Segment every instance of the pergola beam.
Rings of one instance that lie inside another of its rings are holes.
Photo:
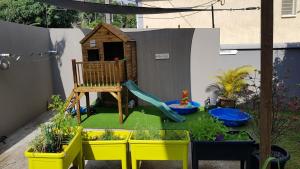
[[[272,116],[272,83],[273,61],[273,4],[273,0],[261,0],[261,89],[260,120],[260,167],[263,163],[270,155],[271,151],[271,138]]]

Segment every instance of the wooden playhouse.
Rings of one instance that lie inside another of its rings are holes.
[[[81,122],[80,111],[79,113],[80,99],[84,94],[86,97],[88,116],[90,111],[89,104],[89,92],[105,92],[109,93],[118,101],[119,121],[121,123],[123,122],[122,101],[122,90],[123,90],[122,83],[128,80],[137,81],[137,65],[136,42],[118,28],[108,24],[100,24],[80,41],[82,48],[82,61],[72,60],[72,64],[74,81],[74,88],[72,93],[68,99],[71,107],[77,105],[77,114],[78,122]],[[127,116],[128,93],[127,89],[124,93],[126,93],[126,114]]]

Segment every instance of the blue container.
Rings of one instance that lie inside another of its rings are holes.
[[[77,113],[77,111],[75,107],[74,108],[67,110],[72,116],[75,116]],[[86,114],[87,112],[87,108],[85,107],[81,107],[80,105],[80,114]]]
[[[235,127],[243,125],[248,122],[251,118],[251,117],[248,113],[244,112],[242,112],[238,109],[228,108],[217,108],[209,111],[209,114],[215,118],[219,120],[224,122],[224,126],[225,125],[229,127]]]
[[[174,111],[181,115],[191,114],[192,113],[197,112],[199,107],[200,107],[200,104],[199,103],[194,101],[190,101],[188,106],[183,108],[170,106],[170,105],[175,104],[180,104],[180,100],[171,100],[173,101],[168,101],[164,103],[167,105]]]

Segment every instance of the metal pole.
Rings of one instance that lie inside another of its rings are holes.
[[[106,13],[105,16],[105,23],[110,24],[111,24],[111,14],[110,13]],[[110,4],[111,2],[111,0],[105,0],[105,4]]]
[[[215,28],[214,19],[214,9],[213,5],[211,5],[212,19],[212,28]]]
[[[273,0],[261,0],[261,92],[260,117],[260,166],[262,166],[263,162],[270,156],[271,152],[271,139],[272,117],[272,83],[273,61],[273,7],[274,3]]]

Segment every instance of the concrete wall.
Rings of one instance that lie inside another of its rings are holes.
[[[220,29],[220,40],[221,44],[239,44],[260,43],[260,10],[254,10],[252,11],[215,11],[215,27]],[[211,28],[212,26],[211,11],[206,12],[200,12],[196,13],[192,12],[149,15],[145,15],[138,19],[138,25],[143,24],[143,28],[177,28],[179,24],[181,28]],[[299,42],[300,36],[299,32],[300,28],[300,1],[297,2],[297,11],[296,17],[286,18],[281,18],[281,6],[282,0],[274,0],[274,40],[276,43]],[[149,1],[148,0],[138,4],[143,5],[143,3],[154,6],[171,8],[174,7],[189,7],[194,6],[208,2],[207,0],[188,0],[190,1],[177,0],[167,1],[163,0]],[[260,0],[229,0],[231,1],[226,1],[224,6],[221,6],[219,2],[214,5],[214,9],[223,8],[240,8],[260,6]],[[199,7],[199,9],[210,8],[210,6],[205,7]],[[166,19],[156,19],[158,18],[168,18]]]
[[[136,40],[137,45],[137,49],[138,79],[138,84],[141,89],[152,94],[165,101],[175,99],[181,97],[181,92],[184,88],[190,91],[190,55],[194,29],[163,29],[159,30],[155,30],[135,32],[128,33],[130,37]],[[155,59],[155,54],[161,54],[163,53],[168,53],[170,58],[169,59],[159,60]]]
[[[25,124],[46,110],[46,104],[52,93],[59,94],[64,97],[68,96],[73,88],[73,81],[71,65],[71,59],[81,60],[81,47],[79,42],[89,30],[71,29],[46,29],[4,22],[0,22],[0,53],[14,53],[22,56],[20,61],[12,64],[10,69],[6,71],[0,71],[0,105],[1,109],[0,130],[0,135],[6,135]],[[231,49],[238,50],[237,55],[219,55],[220,42],[219,41],[219,29],[150,29],[138,30],[126,29],[125,31],[133,38],[137,41],[138,67],[138,82],[141,89],[160,98],[165,101],[180,98],[182,89],[188,89],[191,93],[193,99],[202,102],[206,99],[208,95],[205,91],[206,87],[213,81],[216,74],[227,69],[247,64],[260,68],[260,51],[258,45],[221,45],[221,49]],[[274,56],[280,59],[278,69],[280,77],[290,89],[289,93],[291,96],[296,95],[300,96],[300,89],[295,84],[300,83],[300,76],[298,76],[300,59],[300,43],[275,44]],[[171,59],[163,60],[156,60],[154,55],[158,53],[169,53]],[[42,56],[36,54],[40,52],[46,52],[49,50],[58,50],[57,54],[48,56],[43,54]],[[95,98],[97,94],[92,94],[91,99]]]
[[[32,120],[34,118],[46,110],[47,102],[52,93],[52,89],[51,66],[49,57],[43,55],[43,56],[38,55],[39,52],[47,52],[50,46],[49,33],[47,29],[4,22],[0,22],[0,53],[12,53],[20,55],[21,57],[20,61],[12,64],[10,69],[5,71],[0,70],[0,116],[1,114],[0,123],[0,136],[9,134],[13,131]],[[30,53],[36,53],[33,55]]]
[[[206,87],[214,81],[213,77],[214,77],[219,67],[215,64],[219,61],[218,60],[220,45],[220,34],[219,29],[195,29],[194,35],[193,37],[193,41],[191,45],[191,60],[190,64],[191,70],[190,69],[191,79],[191,86],[192,94],[191,92],[192,99],[199,102],[203,105],[204,101],[209,95],[209,94],[205,92]]]
[[[278,73],[279,80],[282,80],[286,87],[288,88],[287,95],[291,97],[294,96],[300,96],[300,87],[295,84],[300,84],[300,78],[299,74],[300,70],[299,63],[300,65],[300,43],[286,43],[284,44],[274,44],[273,57],[274,62],[277,61],[277,65],[275,69]],[[257,44],[253,44],[251,45],[221,45],[221,49],[230,50],[238,50],[238,53],[235,55],[220,55],[218,58],[218,70],[224,70],[235,67],[248,64],[252,65],[260,70],[260,46]]]

